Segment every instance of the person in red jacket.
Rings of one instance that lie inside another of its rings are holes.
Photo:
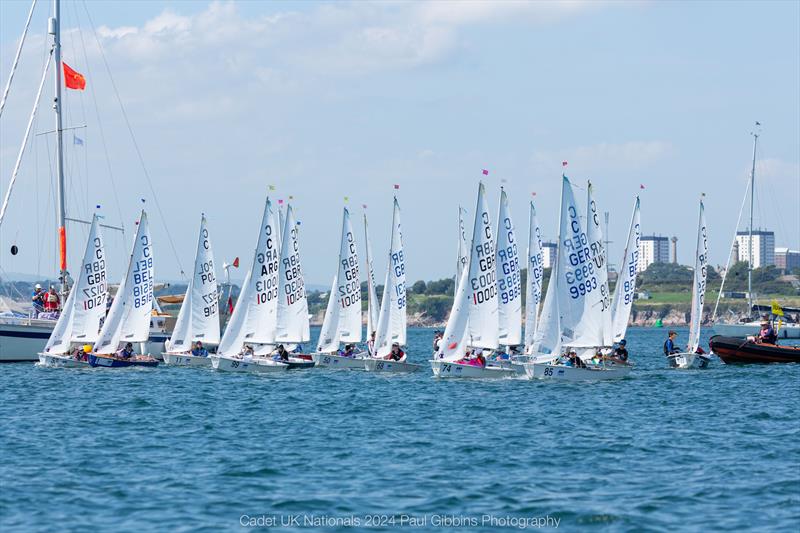
[[[44,296],[44,301],[43,303],[45,312],[54,312],[60,310],[60,299],[56,291],[54,286],[50,286],[49,292]]]

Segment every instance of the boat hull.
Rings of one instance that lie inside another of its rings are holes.
[[[316,366],[336,369],[365,370],[365,358],[357,357],[345,357],[337,355],[322,353],[315,353],[311,355]]]
[[[372,358],[364,359],[364,369],[369,372],[388,373],[409,373],[418,371],[421,367],[421,365],[412,363]]]
[[[166,364],[172,366],[197,367],[211,367],[211,362],[210,357],[195,356],[187,353],[175,353],[165,352],[161,354],[165,363]]]
[[[250,359],[236,359],[231,357],[217,356],[210,356],[212,366],[215,370],[229,372],[240,372],[271,373],[284,372],[288,369],[288,365],[270,360],[256,358]]]
[[[526,376],[530,379],[537,379],[576,382],[585,381],[598,381],[625,378],[631,371],[633,366],[627,365],[615,365],[604,367],[591,367],[583,368],[560,365],[542,364],[533,364],[529,363],[524,365]]]
[[[780,346],[769,344],[760,344],[740,338],[719,336],[715,336],[710,339],[711,351],[727,364],[740,364],[789,363],[800,363],[800,347]]]
[[[444,361],[432,360],[431,365],[434,377],[441,378],[460,378],[483,379],[498,379],[512,377],[516,375],[515,371],[509,368],[489,366],[483,367]]]
[[[668,360],[670,368],[685,369],[704,369],[708,367],[711,359],[706,355],[686,352],[688,353],[679,353],[668,356]]]
[[[751,336],[757,334],[760,329],[760,322],[749,322],[751,323],[728,324],[722,323],[714,324],[713,329],[716,334],[725,337],[742,337]],[[783,324],[779,328],[776,326],[778,339],[800,339],[800,325],[796,324]]]
[[[124,360],[109,356],[89,354],[88,363],[91,367],[116,368],[139,367],[157,367],[160,362],[152,358]]]
[[[316,363],[311,358],[307,359],[303,357],[290,356],[288,362],[284,363],[288,366],[288,370],[293,370],[310,369],[315,367]]]
[[[76,360],[74,357],[65,355],[39,353],[39,365],[42,366],[52,368],[86,368],[90,367],[88,361],[84,361]]]

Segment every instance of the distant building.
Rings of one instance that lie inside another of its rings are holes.
[[[555,263],[556,254],[557,250],[557,244],[552,242],[542,242],[543,260],[543,268],[551,268]]]
[[[775,243],[774,232],[762,230],[754,230],[752,233],[753,246],[752,247],[753,261],[752,268],[759,268],[764,266],[775,265]],[[736,235],[736,242],[738,245],[738,261],[750,262],[750,238],[749,231],[738,231]]]
[[[669,238],[665,236],[659,236],[654,235],[650,236],[641,236],[639,244],[638,252],[637,272],[643,272],[651,263],[665,263],[669,262]]]
[[[800,268],[800,251],[796,250],[791,250],[786,247],[775,248],[774,256],[775,260],[775,266],[779,269],[783,270],[787,274],[792,272],[795,268]]]

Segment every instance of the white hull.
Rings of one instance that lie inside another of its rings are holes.
[[[312,358],[316,365],[316,366],[336,369],[365,370],[365,358],[359,357],[345,357],[337,355],[322,353],[312,353]]]
[[[488,363],[488,367],[497,367],[513,371],[515,374],[519,374],[521,375],[525,373],[524,366],[522,362],[516,361],[492,361]]]
[[[707,368],[711,359],[707,356],[693,353],[679,353],[668,356],[669,364],[671,368],[688,369]]]
[[[364,360],[364,369],[369,372],[394,373],[409,373],[418,371],[422,365],[411,363],[386,360],[380,359],[370,358]]]
[[[433,371],[434,377],[441,378],[461,378],[494,379],[512,377],[516,375],[515,371],[509,368],[505,368],[490,366],[482,367],[435,360],[431,360],[431,366]]]
[[[41,353],[38,357],[40,366],[55,368],[90,368],[88,361],[77,361],[74,357],[66,355],[48,354]]]
[[[718,323],[713,326],[714,333],[724,336],[737,337],[743,337],[756,335],[760,329],[760,321],[756,322],[733,324]],[[796,324],[782,324],[778,330],[776,322],[777,335],[779,339],[800,339],[800,325]]]
[[[211,366],[211,357],[206,357],[194,356],[187,353],[173,353],[165,352],[161,354],[165,363],[165,364],[175,366],[200,367],[207,367]]]
[[[577,382],[584,381],[595,381],[615,379],[619,379],[625,377],[632,371],[632,365],[612,365],[604,367],[593,367],[583,368],[560,365],[542,364],[524,364],[526,376],[530,379],[539,379],[565,381]]]
[[[279,372],[283,372],[288,369],[288,365],[269,360],[255,358],[249,359],[236,359],[228,357],[214,356],[210,356],[212,367],[216,370],[220,371],[239,372],[272,373]]]

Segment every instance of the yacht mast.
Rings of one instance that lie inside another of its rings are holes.
[[[751,173],[750,194],[749,232],[748,261],[748,313],[752,313],[752,305],[753,301],[752,296],[752,281],[753,259],[754,255],[753,250],[753,222],[754,200],[754,185],[757,143],[759,135],[758,133],[753,133],[754,141]]]
[[[60,32],[60,0],[53,0],[53,15],[48,22],[48,31],[53,37],[53,45],[55,64],[55,94],[53,108],[55,112],[57,145],[56,165],[57,169],[57,202],[58,206],[57,221],[59,240],[59,253],[60,257],[59,268],[59,278],[61,285],[61,292],[65,294],[68,289],[67,284],[67,269],[65,215],[65,195],[63,155],[63,145],[61,103],[61,90],[62,68]]]

